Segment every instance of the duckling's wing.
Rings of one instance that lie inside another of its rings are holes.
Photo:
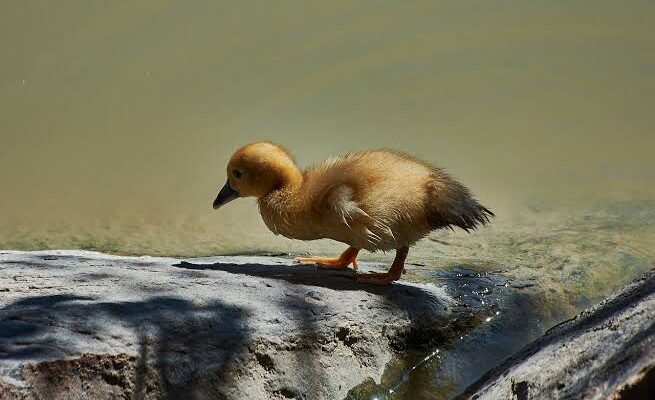
[[[394,237],[391,229],[382,221],[374,220],[353,198],[354,189],[346,184],[340,184],[330,189],[327,199],[327,205],[337,216],[340,221],[350,230],[366,238],[368,247],[374,247],[389,236]]]
[[[353,189],[349,186],[345,184],[340,184],[331,189],[327,198],[327,204],[336,214],[343,223],[351,229],[350,223],[357,219],[370,219],[370,216],[363,210],[362,210],[357,202],[353,200]]]

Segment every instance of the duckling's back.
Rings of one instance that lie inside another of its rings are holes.
[[[457,226],[467,230],[473,229],[479,224],[485,224],[493,214],[473,199],[467,189],[442,171],[419,159],[405,153],[387,149],[379,149],[361,152],[355,152],[332,158],[304,171],[304,189],[314,205],[313,215],[319,220],[327,237],[369,250],[388,250],[411,245],[435,229]]]

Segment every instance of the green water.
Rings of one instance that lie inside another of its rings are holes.
[[[329,245],[305,245],[273,237],[264,227],[251,201],[240,201],[213,213],[209,205],[224,178],[224,166],[233,150],[247,141],[271,139],[289,147],[303,166],[346,150],[390,146],[411,152],[444,167],[467,184],[505,220],[533,198],[547,203],[563,200],[587,204],[602,199],[654,198],[655,163],[651,161],[655,140],[655,78],[655,31],[652,27],[655,6],[651,1],[539,2],[506,1],[438,2],[325,2],[307,7],[301,2],[199,2],[147,1],[137,3],[72,1],[61,2],[37,1],[4,2],[0,16],[0,248],[91,248],[120,253],[193,255],[264,250],[309,251]]]
[[[498,270],[515,281],[526,283],[540,300],[536,313],[545,325],[579,311],[655,264],[655,164],[652,160],[655,143],[655,28],[655,4],[651,1],[537,2],[513,1],[319,2],[232,2],[200,1],[87,2],[4,1],[0,15],[0,249],[86,248],[114,253],[188,256],[246,252],[337,253],[344,246],[329,241],[299,242],[273,236],[263,225],[253,200],[240,200],[213,212],[210,204],[224,180],[224,167],[233,150],[246,142],[267,139],[286,145],[303,166],[340,152],[384,146],[406,150],[445,168],[474,190],[480,200],[499,215],[491,226],[471,235],[438,232],[411,249],[409,261],[426,267],[408,268],[410,278],[438,281],[432,273],[462,267],[483,271]],[[392,255],[362,254],[364,259],[389,260]]]

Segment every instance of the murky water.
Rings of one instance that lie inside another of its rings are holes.
[[[192,5],[166,1],[123,3],[76,1],[55,4],[47,1],[6,2],[0,15],[0,249],[84,248],[118,253],[186,256],[246,252],[337,253],[343,246],[326,240],[308,243],[274,237],[262,224],[253,201],[240,200],[214,213],[209,205],[224,179],[224,166],[233,150],[245,142],[267,138],[288,146],[303,166],[341,151],[388,146],[411,152],[447,169],[473,189],[498,216],[493,225],[472,235],[436,233],[410,251],[411,273],[417,279],[440,280],[439,271],[499,272],[535,301],[532,315],[539,332],[615,289],[655,263],[655,163],[651,162],[655,141],[655,51],[655,5],[652,1],[540,2],[356,2],[328,2],[305,7],[295,2],[263,2],[246,6],[239,2],[197,1]],[[433,394],[450,385],[455,393],[467,370],[437,363],[436,355],[419,367],[441,365],[410,386]],[[532,333],[507,339],[498,355],[530,338]],[[512,307],[500,301],[498,322]],[[434,376],[459,376],[459,381],[433,380]],[[367,259],[389,259],[389,254],[362,255]]]
[[[655,99],[655,33],[652,27],[655,5],[649,1],[619,2],[611,1],[526,4],[522,2],[414,2],[407,4],[368,2],[330,2],[309,8],[285,1],[244,6],[239,2],[198,1],[193,6],[164,0],[135,3],[71,1],[55,5],[50,1],[7,2],[0,16],[0,248],[94,248],[113,252],[192,255],[262,250],[309,250],[317,248],[276,238],[267,232],[251,202],[245,200],[214,213],[209,205],[224,177],[224,166],[234,148],[248,141],[267,138],[289,146],[303,166],[344,150],[389,146],[409,151],[446,168],[466,183],[504,219],[529,199],[593,201],[599,198],[654,198],[655,163],[651,161],[655,140],[655,119],[651,109]]]

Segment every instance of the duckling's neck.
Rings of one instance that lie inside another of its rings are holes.
[[[298,218],[304,218],[306,202],[303,201],[302,190],[304,179],[302,172],[294,165],[294,168],[285,169],[281,181],[281,185],[276,189],[258,199],[258,203],[261,215],[268,228],[276,234],[281,234],[287,237],[291,237]]]
[[[302,186],[304,178],[302,173],[295,163],[292,162],[282,167],[279,173],[280,175],[280,187],[277,189],[284,190],[297,190]]]

